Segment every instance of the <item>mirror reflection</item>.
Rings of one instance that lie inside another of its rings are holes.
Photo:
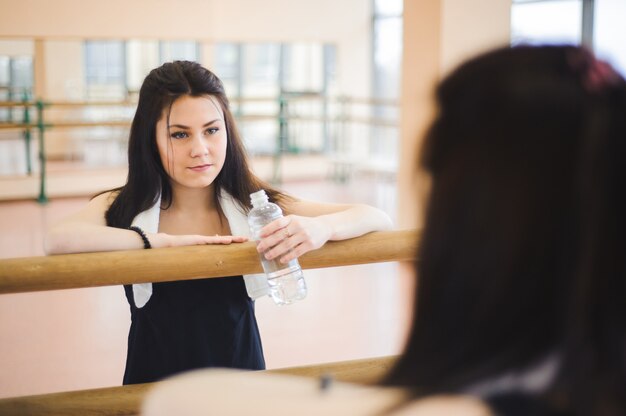
[[[281,40],[231,40],[132,38],[121,32],[118,37],[72,37],[0,38],[0,101],[14,104],[0,107],[0,183],[3,195],[2,250],[2,258],[43,255],[43,231],[83,208],[93,194],[125,184],[130,123],[135,113],[139,89],[148,72],[162,63],[180,59],[196,61],[220,75],[253,169],[259,177],[297,197],[333,203],[366,203],[395,216],[395,173],[397,169],[399,53],[376,60],[376,70],[369,66],[371,50],[360,47],[370,41],[369,15],[366,9],[358,18],[362,27],[347,42],[343,33],[322,37],[288,36]],[[7,373],[19,374],[20,382],[0,376],[2,397],[119,385],[124,371],[130,313],[121,287],[95,288],[0,296],[0,351]],[[343,357],[385,355],[399,348],[402,327],[376,319],[377,312],[397,303],[401,280],[389,286],[389,276],[398,276],[395,263],[346,267],[341,281],[332,282],[336,269],[306,271],[308,302],[292,306],[288,314],[262,299],[256,307],[268,369],[336,360]],[[338,311],[346,308],[340,287],[347,288],[365,302],[351,306],[338,327],[327,327]],[[367,316],[374,323],[338,350],[335,340]],[[395,22],[395,41],[400,37],[400,12],[394,11],[384,17]],[[401,322],[404,313],[401,307],[387,318]],[[30,316],[18,326],[11,324],[21,316]],[[364,275],[372,276],[367,286],[360,282]],[[391,50],[381,40],[376,48]],[[318,346],[309,350],[301,348],[304,343]]]

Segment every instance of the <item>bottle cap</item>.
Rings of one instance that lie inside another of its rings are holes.
[[[253,207],[256,207],[265,203],[268,202],[268,197],[265,191],[264,190],[260,190],[251,194],[250,193],[251,202]]]

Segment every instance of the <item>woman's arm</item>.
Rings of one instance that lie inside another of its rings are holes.
[[[262,372],[245,372],[241,370],[211,369],[202,369],[174,376],[158,383],[148,391],[142,403],[140,415],[145,416],[161,416],[180,415],[193,416],[216,415],[224,416],[253,414],[257,415],[280,414],[340,416],[351,415],[428,416],[492,416],[489,408],[477,398],[466,396],[437,396],[411,400],[408,389],[361,385],[334,381],[327,390],[321,391],[319,380],[312,378]],[[212,392],[211,399],[207,401],[207,392]],[[280,411],[276,412],[276,403],[280,403]]]
[[[81,211],[63,220],[49,229],[45,238],[44,249],[47,254],[56,254],[141,249],[145,246],[140,236],[134,231],[106,226],[105,214],[114,198],[114,194],[110,192],[99,195],[91,200]],[[241,242],[246,241],[247,237],[190,235],[173,235],[162,233],[145,233],[153,248],[207,244],[228,244],[232,242]]]
[[[267,259],[279,258],[281,262],[285,263],[307,252],[318,248],[330,240],[342,240],[360,236],[369,232],[387,230],[391,228],[392,224],[388,215],[381,210],[364,204],[330,204],[299,200],[290,200],[283,204],[286,216],[276,220],[264,227],[261,231],[261,240],[256,248],[260,252],[264,252]]]

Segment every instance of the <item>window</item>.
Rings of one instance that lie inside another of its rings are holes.
[[[234,43],[219,43],[215,45],[214,54],[214,65],[212,69],[215,73],[222,81],[228,97],[233,98],[241,95],[240,74],[241,50],[241,45]],[[237,104],[233,101],[232,105]]]
[[[555,0],[533,1],[519,1],[514,1],[511,10],[511,38],[513,44],[563,43],[580,44],[582,36],[582,0]]]
[[[10,79],[10,58],[7,56],[0,56],[0,101],[7,101],[11,100],[12,96],[11,86]],[[10,116],[11,112],[9,108],[0,108],[0,122],[12,121]]]
[[[373,97],[378,98],[389,98],[394,99],[398,98],[400,82],[400,71],[402,55],[402,19],[403,5],[402,0],[374,0],[373,35]]]
[[[32,92],[33,86],[33,58],[30,56],[25,56],[21,57],[15,57],[11,59],[10,73],[11,81],[11,86],[14,92],[23,97],[24,93],[28,96]]]
[[[127,86],[130,94],[137,94],[147,74],[153,69],[159,66],[159,41],[135,40],[129,40],[126,44],[126,54]]]
[[[32,56],[0,56],[0,101],[20,101],[27,100],[32,98],[33,84],[33,60]],[[18,107],[0,108],[0,121],[21,122],[23,115],[23,108]]]
[[[623,24],[626,19],[626,2],[622,0],[513,0],[511,16],[512,44],[527,43],[563,43],[578,44],[583,43],[593,48],[597,55],[613,64],[622,74],[626,73],[626,51],[623,40],[626,35]]]
[[[624,25],[626,21],[626,1],[622,0],[595,0],[594,23],[594,47],[599,56],[611,62],[623,75],[626,74],[626,48],[625,44],[626,32]]]
[[[337,84],[337,51],[335,45],[328,45],[324,45],[324,92],[329,96],[336,96],[338,87]]]
[[[247,147],[253,153],[276,153],[279,149],[278,142],[279,130],[276,121],[276,115],[280,111],[277,99],[280,93],[279,78],[281,45],[273,43],[263,44],[243,44],[241,53],[240,94],[246,99],[239,105],[239,114],[242,118],[239,124]],[[255,116],[255,120],[247,120],[246,116]]]
[[[290,44],[282,46],[282,74],[281,85],[282,89],[287,91],[308,92],[319,92],[323,90],[324,82],[324,46],[321,44]]]
[[[87,99],[124,99],[126,96],[126,77],[125,46],[123,41],[85,41],[85,63],[87,95]]]
[[[162,41],[160,44],[160,59],[161,63],[169,62],[177,60],[199,61],[200,56],[198,44],[193,41]]]
[[[322,151],[325,145],[325,126],[319,121],[326,112],[326,105],[324,99],[329,90],[336,87],[336,48],[332,45],[305,43],[284,44],[272,43],[242,44],[235,43],[217,43],[214,48],[213,65],[212,69],[224,84],[234,114],[238,119],[238,124],[247,147],[251,154],[273,154],[279,150],[288,151]],[[280,130],[277,117],[281,109],[279,102],[281,94],[290,99],[287,107],[281,107],[291,114],[319,119],[316,121],[290,120],[288,129]],[[296,135],[294,129],[298,130]]]
[[[278,96],[279,90],[279,78],[280,58],[281,48],[280,44],[271,44],[247,44],[243,45],[242,56],[242,95],[259,97]]]
[[[403,41],[403,0],[373,0],[374,13],[373,18],[373,35],[372,39],[373,55],[373,69],[372,96],[376,101],[368,107],[372,118],[371,125],[357,126],[352,127],[367,129],[362,133],[353,130],[353,137],[368,137],[367,143],[362,141],[352,145],[354,149],[359,149],[365,152],[365,158],[371,161],[374,171],[385,165],[381,170],[395,171],[397,162],[399,135],[397,127],[398,107],[387,103],[399,100],[400,91]],[[393,125],[377,122],[382,120]]]

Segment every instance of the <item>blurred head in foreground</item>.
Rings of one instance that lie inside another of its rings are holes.
[[[414,319],[405,351],[385,383],[412,387],[417,396],[441,393],[471,393],[496,401],[503,397],[520,396],[542,402],[546,409],[582,414],[626,414],[626,202],[626,82],[617,72],[585,49],[567,46],[520,47],[499,49],[466,62],[446,78],[437,88],[438,112],[422,147],[420,165],[431,175],[432,187],[416,267],[418,275]]]

